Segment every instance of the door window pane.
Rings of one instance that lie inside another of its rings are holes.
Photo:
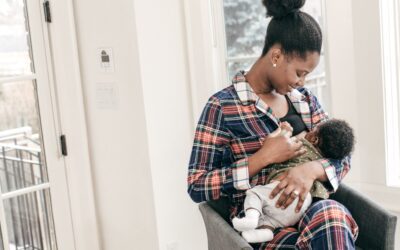
[[[0,135],[0,186],[3,194],[12,191],[31,186],[48,182],[47,170],[44,155],[41,149],[41,138],[38,107],[37,106],[37,99],[35,85],[35,81],[22,81],[20,82],[5,83],[1,85],[0,96]]]
[[[24,0],[1,0],[0,5],[0,77],[21,75],[25,74],[29,74],[33,72],[32,68],[33,68],[29,47],[30,42]]]
[[[6,216],[6,221],[8,230],[10,250],[17,250],[21,249],[32,250],[44,250],[57,249],[55,238],[55,230],[52,216],[50,196],[48,189],[35,192],[4,200],[4,205]]]

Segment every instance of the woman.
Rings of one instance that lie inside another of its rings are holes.
[[[229,198],[231,204],[230,217],[243,217],[243,203],[246,190],[257,185],[264,185],[269,172],[268,165],[285,161],[305,152],[295,136],[304,131],[308,131],[328,118],[315,97],[304,85],[305,78],[318,64],[321,50],[322,36],[320,27],[311,16],[299,10],[304,4],[306,0],[263,0],[268,16],[272,16],[266,35],[264,48],[261,56],[248,72],[239,72],[233,80],[233,84],[210,97],[197,125],[188,174],[188,193],[195,202],[215,200],[225,197]],[[273,241],[252,246],[261,249],[294,249],[354,249],[354,243],[358,233],[358,227],[350,213],[342,204],[329,199],[314,201],[296,226],[287,228],[275,229]],[[271,197],[279,196],[276,206],[285,210],[293,201],[297,201],[297,210],[301,207],[306,196],[315,180],[321,181],[331,193],[336,191],[340,182],[350,169],[349,157],[347,157],[341,161],[326,159],[306,163],[291,169],[279,179],[280,183],[273,191]],[[288,121],[293,128],[293,137],[277,136],[268,136],[277,129],[281,121]]]

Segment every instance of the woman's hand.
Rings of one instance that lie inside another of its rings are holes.
[[[279,128],[265,138],[263,145],[254,155],[255,157],[259,157],[263,159],[266,164],[265,165],[276,163],[280,163],[288,160],[303,154],[307,151],[302,148],[302,143],[299,139],[295,137],[291,137],[293,130],[291,126],[286,122],[282,122]]]
[[[295,137],[291,137],[293,129],[288,122],[282,122],[279,128],[272,133],[267,136],[264,141],[262,146],[256,153],[249,157],[249,176],[251,177],[255,175],[263,168],[270,164],[283,162],[303,154],[307,151],[302,148],[302,143],[299,139]]]
[[[316,179],[318,174],[315,168],[323,168],[318,162],[308,162],[290,169],[276,179],[280,181],[280,182],[271,193],[270,198],[272,199],[283,190],[276,204],[276,207],[284,209],[290,205],[298,196],[299,200],[296,208],[296,212],[300,211],[308,192],[310,191],[313,184]]]

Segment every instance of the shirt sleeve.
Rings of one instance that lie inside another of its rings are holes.
[[[250,188],[248,172],[248,158],[244,158],[233,163],[228,166],[223,166],[222,161],[223,155],[225,148],[229,146],[231,136],[224,123],[224,115],[219,100],[215,97],[211,97],[208,101],[202,113],[196,128],[192,150],[189,165],[187,181],[188,185],[188,192],[193,201],[200,202],[210,200],[216,200],[220,198],[223,193],[231,193],[237,190],[245,190]]]
[[[326,188],[332,193],[336,191],[340,183],[350,169],[351,156],[350,155],[340,160],[325,158],[319,160],[325,171],[328,178],[327,182],[323,183]],[[310,107],[312,123],[312,127],[314,127],[320,123],[328,120],[329,118],[327,113],[323,109],[318,101],[317,97],[313,95],[310,91],[306,91],[308,92],[308,96],[307,96]]]

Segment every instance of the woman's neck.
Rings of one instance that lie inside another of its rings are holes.
[[[274,92],[272,86],[268,80],[266,76],[266,66],[264,62],[263,61],[264,57],[258,59],[245,76],[246,80],[250,85],[257,95],[266,95],[270,94]]]

